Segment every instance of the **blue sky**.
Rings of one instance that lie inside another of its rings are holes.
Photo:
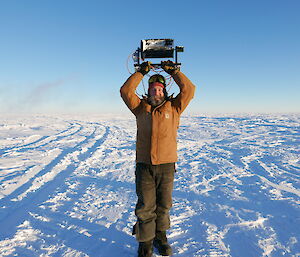
[[[154,38],[173,38],[176,45],[183,45],[186,51],[178,56],[183,65],[181,69],[197,87],[196,95],[185,113],[227,112],[300,112],[300,15],[300,1],[294,0],[237,1],[232,0],[164,1],[97,1],[61,0],[25,1],[9,0],[0,2],[0,108],[1,112],[79,113],[129,113],[119,95],[119,89],[129,75],[126,66],[128,55],[138,47],[141,39]],[[177,92],[174,84],[170,92]],[[139,93],[144,90],[139,86]]]

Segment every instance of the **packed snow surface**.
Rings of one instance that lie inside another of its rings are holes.
[[[0,256],[88,256],[117,257],[136,256],[137,242],[131,234],[132,227],[136,220],[134,213],[136,200],[134,179],[136,123],[133,117],[92,116],[0,115]],[[178,134],[178,159],[171,214],[172,227],[168,232],[170,242],[174,250],[174,256],[188,257],[199,256],[235,256],[239,257],[268,256],[300,256],[300,189],[299,185],[300,173],[299,126],[300,118],[299,114],[279,115],[230,115],[182,116]]]

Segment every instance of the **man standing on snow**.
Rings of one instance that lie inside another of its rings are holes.
[[[168,97],[166,89],[166,83],[165,79],[162,75],[156,74],[150,77],[148,81],[149,85],[147,97],[139,98],[135,92],[137,87],[145,75],[149,72],[152,67],[150,62],[145,62],[140,65],[140,69],[129,77],[120,90],[121,96],[128,107],[136,117],[137,127],[136,156],[136,168],[135,172],[136,184],[136,192],[138,199],[136,206],[135,213],[137,217],[137,222],[133,229],[133,233],[139,243],[138,254],[139,257],[148,257],[152,256],[153,250],[153,245],[157,248],[160,254],[164,256],[168,256],[172,255],[172,250],[167,240],[166,234],[166,230],[170,228],[170,217],[169,212],[172,205],[172,196],[175,166],[177,159],[177,132],[180,116],[194,95],[195,87],[189,79],[170,61],[162,61],[161,66],[165,72],[171,75],[180,89],[180,93],[174,98]]]

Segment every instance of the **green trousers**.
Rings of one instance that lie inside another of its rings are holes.
[[[152,165],[141,163],[137,163],[135,172],[136,182],[136,192],[138,199],[135,210],[135,213],[137,217],[137,222],[134,226],[132,233],[136,235],[136,239],[140,242],[144,242],[154,239],[156,231],[165,231],[170,228],[170,217],[169,212],[172,206],[172,196],[175,168],[175,163],[170,163],[158,165]]]

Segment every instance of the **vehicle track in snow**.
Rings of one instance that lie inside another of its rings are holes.
[[[107,136],[109,133],[109,128],[99,125],[95,125],[93,132],[86,136],[86,138],[78,143],[71,147],[65,147],[58,156],[42,169],[34,175],[31,179],[21,186],[8,196],[0,201],[1,207],[1,220],[0,225],[3,229],[2,237],[8,233],[11,235],[22,221],[28,217],[28,213],[42,202],[47,200],[50,194],[54,192],[57,187],[64,182],[64,180],[69,177],[79,164],[93,154],[96,149],[105,141]],[[81,131],[82,127],[81,125],[76,131],[68,134],[69,138],[70,137]],[[59,141],[67,137],[67,134],[61,137],[56,137],[56,146]],[[81,149],[86,145],[91,144],[85,149]]]
[[[15,151],[24,151],[35,148],[45,146],[45,145],[50,143],[64,138],[75,134],[79,132],[82,128],[82,126],[78,123],[70,122],[66,122],[67,126],[68,127],[62,130],[63,131],[59,131],[55,134],[53,135],[45,135],[41,136],[36,140],[34,140],[28,143],[21,142],[14,145],[10,147],[5,147],[0,149],[0,155],[4,155],[7,153]]]
[[[69,128],[52,136],[45,136],[38,140],[29,144],[22,145],[14,147],[7,149],[3,156],[4,158],[8,158],[17,155],[22,156],[23,152],[25,157],[31,150],[37,156],[44,153],[51,151],[59,150],[60,147],[56,147],[59,143],[65,139],[77,134],[82,130],[82,126],[78,124],[72,124],[72,127]],[[28,170],[33,169],[36,171],[31,173],[37,173],[39,169],[36,165],[30,165],[29,167],[25,165],[23,169],[19,170],[4,177],[1,181],[2,183],[7,180],[11,180],[15,177],[17,177],[22,174],[29,173]]]

